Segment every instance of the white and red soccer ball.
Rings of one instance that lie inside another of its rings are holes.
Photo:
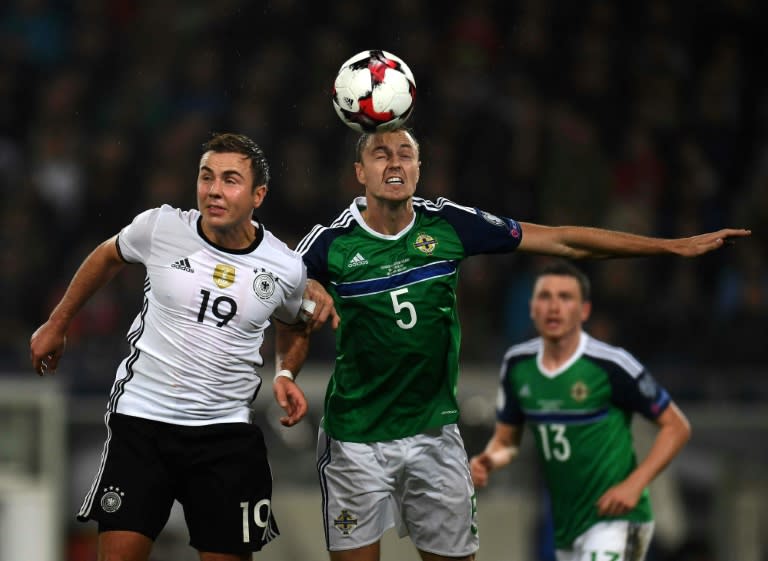
[[[379,132],[393,129],[403,124],[410,116],[414,107],[416,91],[414,76],[404,61],[391,53],[381,50],[366,50],[355,55],[342,64],[335,80],[332,95],[332,100],[335,111],[344,123],[358,132]]]

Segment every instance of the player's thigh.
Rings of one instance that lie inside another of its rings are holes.
[[[114,560],[127,561],[146,561],[149,557],[153,542],[150,538],[140,533],[129,531],[106,531],[99,533],[98,539],[98,559],[101,561],[110,561]]]
[[[643,561],[648,550],[653,532],[653,522],[640,523],[620,520],[600,522],[594,525],[575,541],[573,550],[569,552],[558,551],[557,557],[558,561]]]
[[[190,460],[181,467],[177,484],[179,501],[182,505],[190,536],[190,545],[202,552],[240,555],[259,550],[279,534],[272,510],[272,477],[262,432],[257,426],[245,423],[229,423],[198,427],[186,441],[185,448]]]
[[[479,543],[476,516],[476,500],[465,449],[457,425],[445,425],[436,435],[418,435],[408,439],[411,443],[409,447],[407,465],[400,492],[401,509],[403,521],[413,542],[420,551],[434,554],[439,557],[460,558],[473,555],[478,549]]]
[[[173,503],[173,477],[159,449],[159,442],[163,441],[165,426],[160,423],[126,415],[110,414],[107,420],[108,436],[97,475],[78,515],[79,520],[96,520],[99,524],[99,532],[116,531],[138,532],[154,540],[167,522]]]
[[[200,561],[251,561],[253,557],[251,553],[234,554],[203,552],[199,552],[199,557]]]
[[[426,552],[419,550],[419,554],[422,560],[423,561],[475,561],[475,555],[473,554],[467,556],[459,557],[444,556]]]
[[[329,551],[330,561],[379,561],[380,557],[380,542],[376,542],[365,546],[351,550]]]
[[[321,488],[323,525],[327,548],[331,551],[342,551],[361,548],[378,542],[386,530],[395,525],[392,493],[394,489],[395,473],[400,460],[394,454],[394,448],[386,443],[355,443],[338,441],[327,436],[321,427],[318,437],[317,465]]]

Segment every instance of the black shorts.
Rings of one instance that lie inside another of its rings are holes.
[[[167,522],[175,499],[182,505],[190,536],[190,545],[200,551],[223,553],[239,553],[257,551],[279,534],[271,509],[272,479],[262,432],[257,426],[245,423],[230,423],[195,426],[174,425],[136,417],[112,413],[107,416],[108,434],[98,472],[78,514],[78,520],[97,520],[100,531],[123,530],[139,532],[154,540]]]

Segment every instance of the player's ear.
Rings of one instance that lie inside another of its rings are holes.
[[[254,188],[252,195],[253,208],[259,208],[263,202],[266,195],[268,189],[266,185],[261,185]]]
[[[590,301],[585,301],[587,302],[583,302],[582,306],[581,317],[582,322],[586,322],[589,318],[591,314],[592,306]]]
[[[360,162],[354,162],[356,178],[361,185],[366,185],[365,176],[365,172],[363,167]]]

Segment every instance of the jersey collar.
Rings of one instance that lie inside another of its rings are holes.
[[[408,233],[415,223],[416,217],[416,213],[414,209],[412,218],[409,224],[396,234],[392,235],[384,234],[376,231],[369,227],[362,216],[361,211],[367,208],[367,202],[364,196],[354,198],[349,208],[353,217],[360,226],[360,227],[373,236],[381,239],[390,240],[395,240],[399,239]]]
[[[587,333],[582,330],[580,333],[580,339],[578,347],[571,357],[557,369],[551,370],[546,369],[543,364],[543,341],[542,341],[536,356],[536,361],[538,369],[544,376],[553,379],[568,369],[583,355],[586,348],[589,337]]]
[[[251,253],[253,251],[260,245],[264,237],[264,228],[255,218],[250,222],[253,224],[255,232],[255,238],[251,244],[248,247],[240,249],[231,249],[220,246],[208,239],[204,233],[202,227],[202,216],[198,217],[196,226],[198,234],[206,243],[217,250],[225,253],[236,254],[238,255]]]

